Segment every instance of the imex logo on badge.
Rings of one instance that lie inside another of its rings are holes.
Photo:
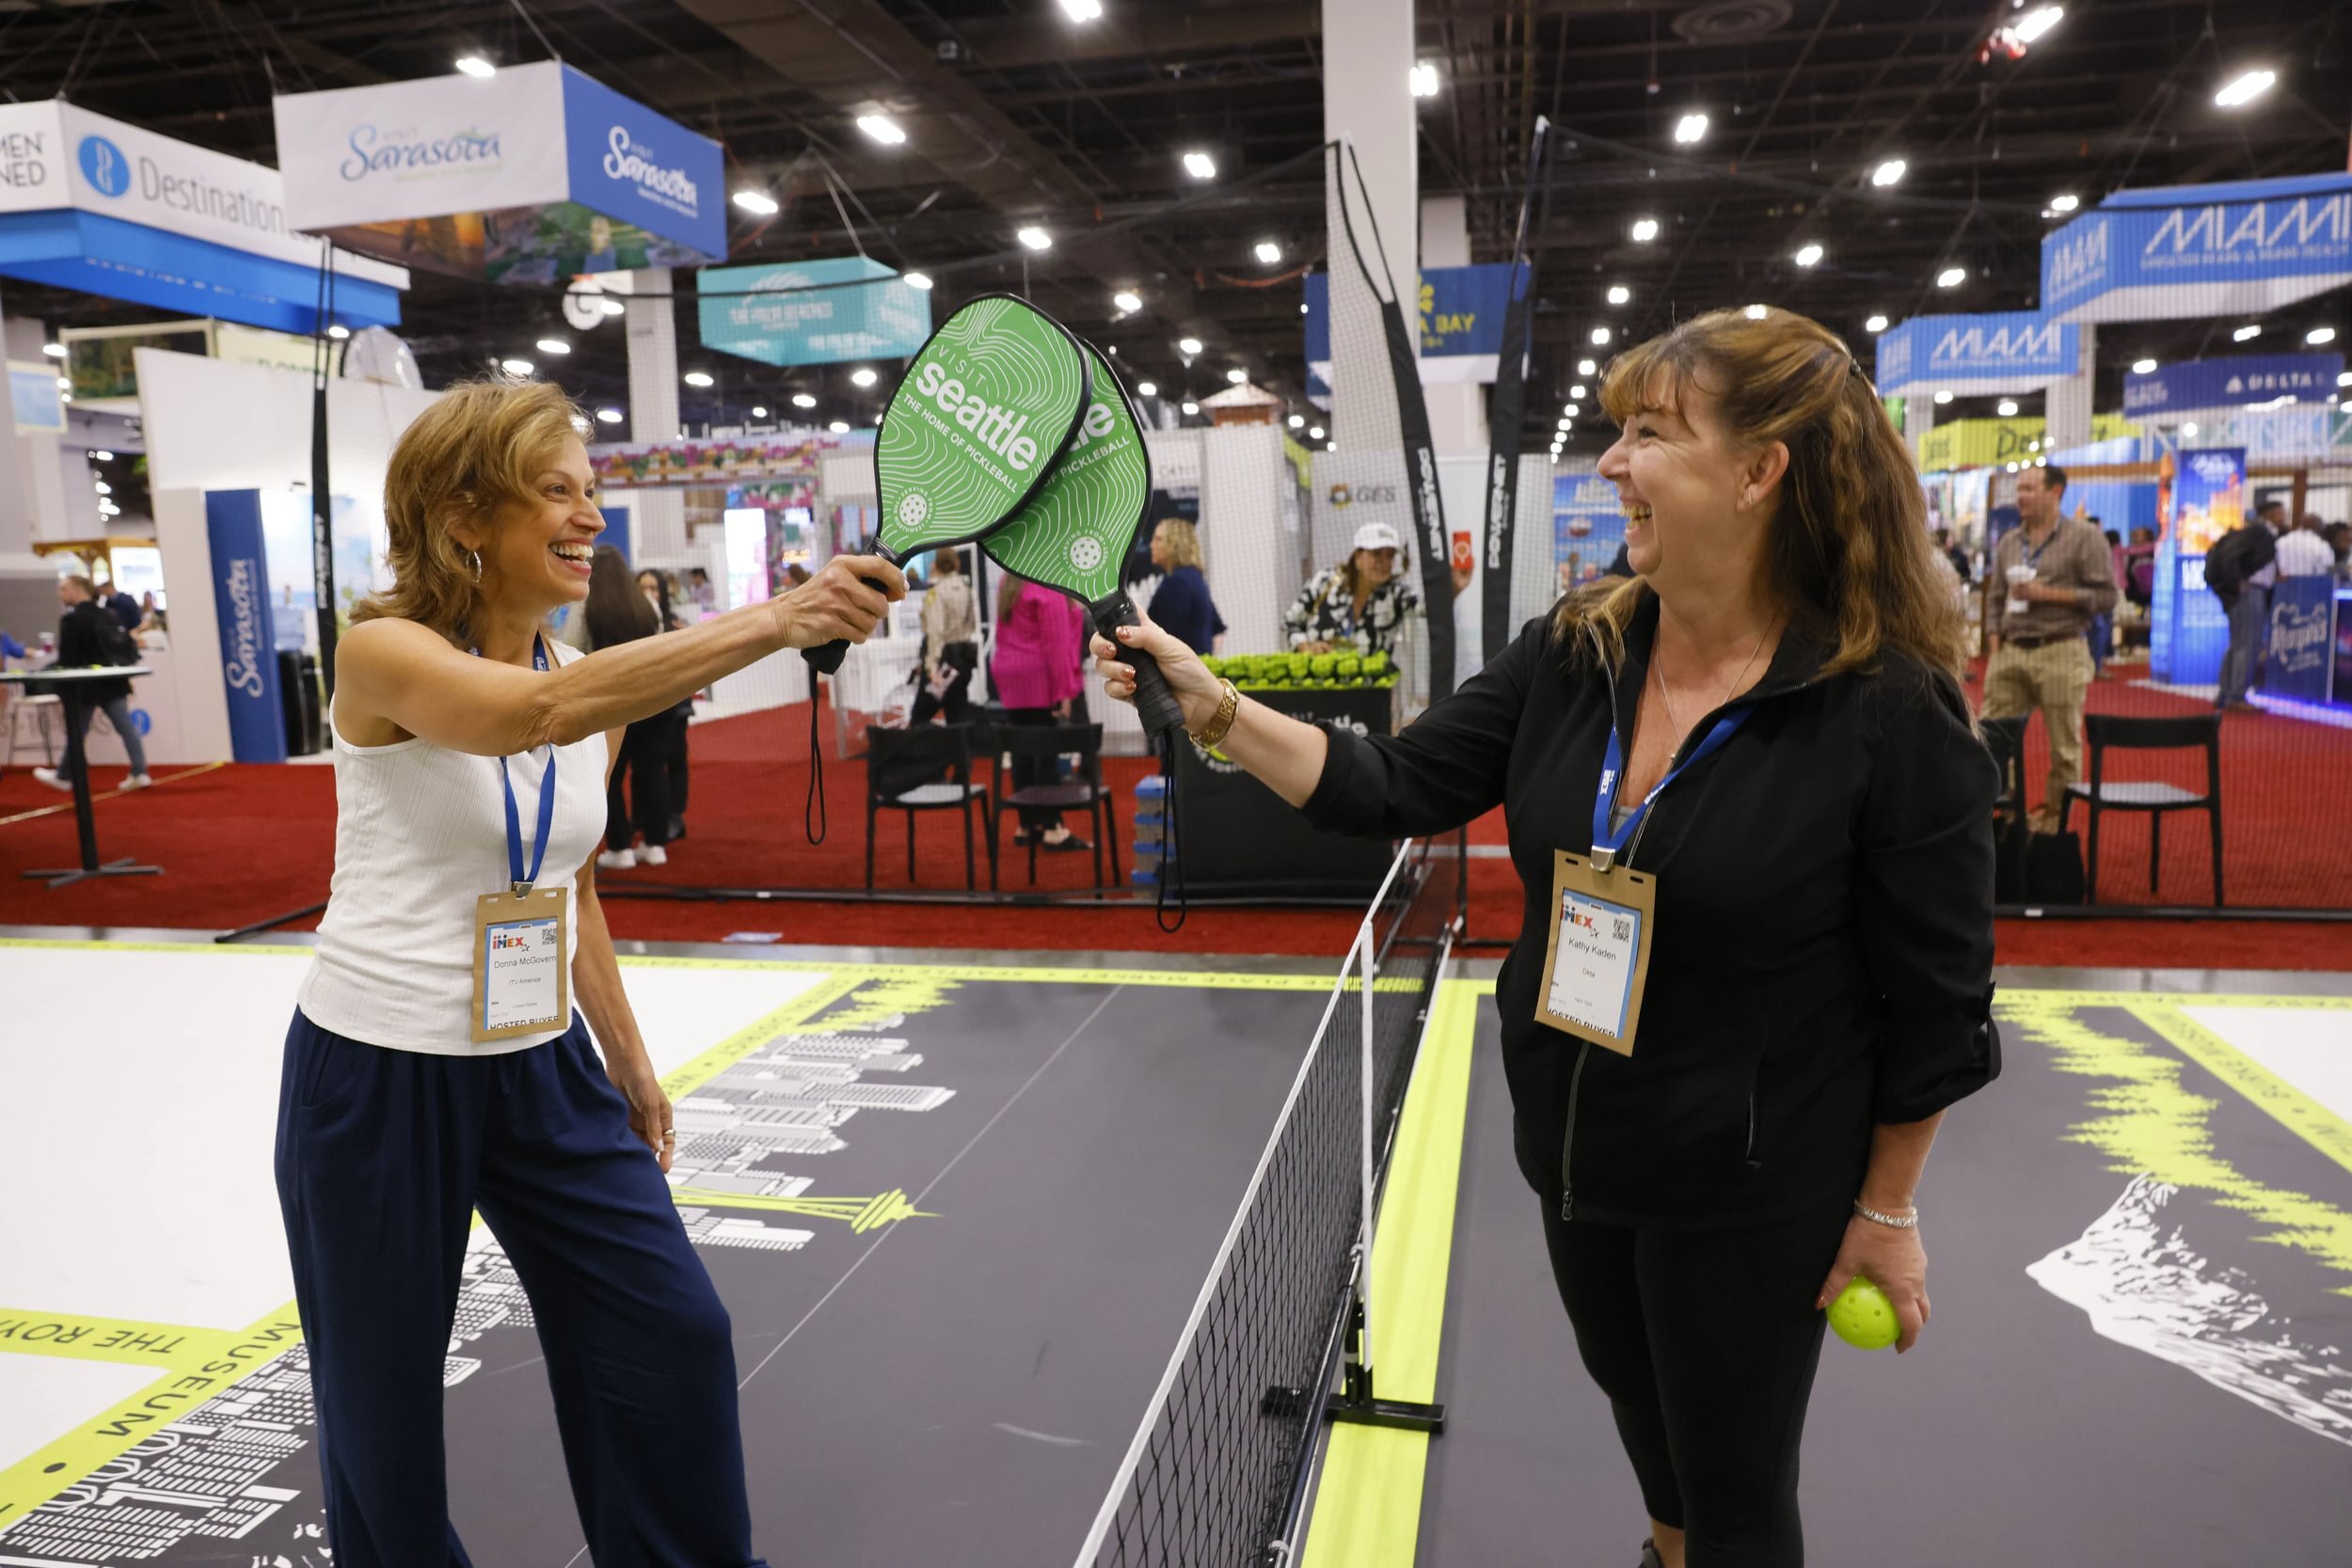
[[[489,946],[491,951],[500,952],[522,949],[531,945],[536,933],[520,930],[501,928],[491,932]]]
[[[1584,930],[1597,935],[1597,926],[1596,917],[1569,901],[1564,900],[1563,924],[1573,928]]]

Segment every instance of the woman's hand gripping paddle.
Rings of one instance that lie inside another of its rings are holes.
[[[1087,355],[1068,330],[1025,302],[1009,295],[988,294],[968,301],[948,316],[912,358],[885,411],[874,448],[881,516],[876,551],[901,566],[924,551],[973,543],[1010,515],[1044,483],[1089,405],[1091,376]],[[823,841],[821,758],[812,690],[812,786],[806,827],[812,844]],[[849,643],[838,641],[803,652],[813,673],[831,673],[839,669]]]
[[[1115,629],[1141,621],[1121,582],[1126,560],[1146,520],[1152,490],[1152,470],[1140,423],[1115,372],[1089,344],[1085,350],[1091,372],[1091,394],[1077,432],[1043,484],[1014,515],[980,540],[981,548],[1005,570],[1045,585],[1083,604],[1099,634],[1118,648],[1118,657],[1135,669],[1136,705],[1150,743],[1170,779],[1168,822],[1174,824],[1173,736],[1184,729],[1184,714],[1153,656],[1120,642]],[[1172,932],[1184,923],[1184,895],[1178,886],[1176,926],[1168,925],[1164,914],[1175,856],[1172,832],[1160,883],[1161,927]]]
[[[1184,727],[1183,713],[1152,655],[1117,642],[1116,628],[1140,620],[1121,583],[1124,564],[1145,524],[1152,489],[1152,470],[1141,425],[1115,372],[1089,344],[1085,350],[1091,372],[1091,394],[1077,431],[1042,485],[1019,510],[981,540],[982,550],[1007,570],[1057,591],[1084,605],[1098,633],[1120,647],[1120,658],[1136,668],[1137,711],[1152,742]]]

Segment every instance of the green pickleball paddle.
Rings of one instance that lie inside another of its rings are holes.
[[[1116,626],[1139,624],[1139,616],[1121,584],[1123,563],[1146,520],[1152,490],[1152,468],[1141,424],[1112,366],[1089,345],[1083,348],[1090,372],[1090,394],[1073,436],[1044,482],[1012,515],[980,538],[981,548],[1004,569],[1056,590],[1084,605],[1097,632],[1116,645]],[[1140,650],[1121,647],[1119,657],[1136,670],[1136,707],[1148,735],[1153,739],[1184,726],[1182,714],[1153,657]]]
[[[925,551],[971,543],[1000,524],[1044,484],[1089,409],[1091,379],[1087,355],[1075,338],[1045,313],[1010,295],[988,294],[972,299],[951,313],[910,360],[885,411],[874,449],[882,518],[876,540],[878,553],[901,565]],[[812,668],[829,673],[838,668],[849,644],[838,641],[803,652]]]

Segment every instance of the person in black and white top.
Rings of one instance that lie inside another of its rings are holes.
[[[577,411],[552,385],[498,381],[453,388],[403,434],[387,474],[391,590],[360,605],[340,647],[330,721],[339,808],[331,897],[286,1040],[277,1132],[276,1172],[319,1415],[328,1535],[341,1568],[466,1564],[448,1515],[441,1412],[443,1363],[472,1213],[481,1212],[523,1282],[537,1320],[575,1500],[595,1562],[679,1568],[746,1568],[752,1553],[729,1318],[684,1233],[664,1179],[675,1145],[672,1113],[634,1019],[594,886],[610,759],[623,728],[774,652],[866,637],[905,583],[882,560],[841,557],[799,593],[582,656],[546,631],[550,611],[584,601],[600,518]]]
[[[1390,649],[1404,621],[1421,607],[1416,588],[1400,572],[1401,542],[1394,527],[1375,521],[1357,530],[1348,559],[1318,575],[1304,587],[1284,617],[1284,628],[1293,652],[1322,653],[1346,648],[1364,655]]]

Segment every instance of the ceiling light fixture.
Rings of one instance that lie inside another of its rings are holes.
[[[1409,70],[1408,84],[1412,96],[1419,98],[1431,98],[1438,94],[1440,86],[1438,69],[1433,62],[1416,62]]]
[[[1881,313],[1874,313],[1866,320],[1865,326],[1866,332],[1875,335],[1885,331],[1890,325],[1887,317]]]
[[[1181,405],[1181,410],[1186,417],[1197,416],[1200,412],[1200,405],[1195,400],[1185,399]]]
[[[2323,345],[2333,341],[2336,337],[2336,329],[2331,326],[2321,326],[2311,329],[2306,336],[2306,343],[2312,345]]]
[[[772,216],[780,212],[780,205],[772,197],[762,191],[749,188],[736,190],[731,197],[732,202],[740,209],[759,216]]]
[[[2080,204],[2079,197],[2071,193],[2064,193],[2051,198],[2050,207],[2053,212],[2063,214],[2076,211]]]
[[[1034,226],[1025,226],[1017,231],[1016,237],[1021,245],[1032,250],[1041,251],[1051,248],[1053,242],[1052,237],[1043,229]]]
[[[1613,285],[1608,289],[1606,296],[1608,303],[1613,306],[1622,306],[1628,304],[1630,298],[1629,289],[1623,285]]]
[[[1325,428],[1319,425],[1310,427],[1308,434],[1311,439],[1321,441],[1326,437]]]
[[[1580,382],[1571,385],[1568,390],[1568,397],[1572,400],[1581,399],[1587,395],[1587,388],[1584,383]]]
[[[1279,261],[1282,256],[1279,245],[1270,240],[1263,240],[1254,245],[1254,254],[1259,263],[1271,265]]]
[[[1818,244],[1808,243],[1794,253],[1793,260],[1798,266],[1809,268],[1818,264],[1822,259],[1824,253],[1822,246]]]
[[[55,358],[64,358],[68,356],[68,349],[60,342],[50,342],[43,345],[42,352],[45,356]]]
[[[764,420],[768,418],[770,411],[765,405],[754,405],[751,411],[752,417],[756,420]]]
[[[879,114],[866,114],[856,117],[856,127],[877,143],[893,146],[904,144],[908,140],[906,132],[888,117]]]
[[[791,401],[794,406],[803,409],[810,409],[817,406],[818,401],[813,395],[803,392],[793,394]]]
[[[2018,411],[2018,405],[2013,400],[2003,399],[1996,405],[1995,411],[1997,416],[2003,418],[2014,417]]]
[[[1590,376],[1597,374],[1597,361],[1591,358],[1584,358],[1578,361],[1577,372],[1580,375]]]
[[[598,308],[609,317],[616,317],[626,314],[626,304],[620,300],[607,297],[597,300]]]
[[[2217,91],[2214,101],[2217,106],[2233,108],[2242,106],[2266,91],[2277,80],[2276,72],[2268,70],[2257,70],[2244,72]]]
[[[1758,321],[1766,319],[1769,313],[1769,308],[1761,303],[1756,303],[1745,307],[1743,313],[1747,319]]]
[[[1590,341],[1597,346],[1606,346],[1612,341],[1612,331],[1607,325],[1593,327],[1590,334]]]
[[[1286,423],[1287,427],[1294,430],[1303,429],[1306,421],[1302,415],[1293,414],[1287,417]]]
[[[1938,390],[1933,395],[1933,402],[1937,404],[1947,404],[1953,401],[1953,394],[1948,390]]]
[[[541,353],[557,356],[568,355],[572,350],[571,345],[565,341],[548,338],[536,341],[535,346]]]
[[[1060,0],[1061,7],[1071,20],[1077,23],[1086,23],[1099,19],[1103,13],[1102,0]]]
[[[2065,13],[2063,7],[2054,5],[2041,7],[2027,13],[2014,24],[2012,31],[2023,43],[2030,44],[2038,40],[2063,20]]]
[[[477,79],[487,79],[495,75],[497,67],[479,55],[468,55],[458,57],[453,63],[458,71]]]
[[[88,455],[95,461],[103,462],[110,462],[115,460],[115,453],[109,451],[91,451]]]
[[[707,388],[714,386],[714,378],[707,372],[699,371],[690,371],[683,375],[682,379],[685,385],[699,388]]]
[[[861,367],[851,372],[850,378],[853,384],[862,388],[873,386],[879,378],[877,373],[871,367]]]
[[[918,271],[904,272],[900,277],[900,281],[910,288],[928,293],[934,287],[933,281],[929,275]]]
[[[1884,160],[1873,169],[1870,179],[1873,185],[1879,187],[1889,187],[1899,182],[1907,171],[1907,162],[1901,158]]]
[[[1650,243],[1658,237],[1660,230],[1659,221],[1650,217],[1645,217],[1635,221],[1631,228],[1630,236],[1635,243]]]
[[[1565,414],[1569,417],[1575,417],[1581,413],[1581,404],[1571,403],[1565,405]]]
[[[1136,388],[1138,396],[1149,398],[1155,397],[1159,394],[1156,384],[1151,381],[1140,381]]]
[[[352,334],[349,328],[340,324],[330,325],[326,330],[326,335],[330,340],[339,341],[348,340]]]
[[[1197,150],[1184,152],[1182,156],[1183,166],[1193,179],[1204,181],[1214,179],[1216,174],[1216,164],[1208,152]]]
[[[518,358],[509,358],[501,361],[501,369],[509,374],[517,377],[530,377],[535,373],[535,367],[532,361]]]
[[[1186,337],[1179,340],[1178,346],[1181,354],[1188,357],[1197,356],[1202,352],[1202,342],[1196,338]]]
[[[1131,291],[1120,291],[1113,295],[1112,302],[1117,309],[1124,313],[1131,313],[1138,311],[1142,309],[1142,302],[1139,295]]]
[[[2260,336],[2263,329],[2259,325],[2249,324],[2234,330],[2233,334],[2233,341],[2239,342],[2250,341]]]
[[[1228,381],[1236,386],[1245,385],[1248,380],[1248,372],[1245,369],[1238,367],[1231,368],[1226,373]]]
[[[1955,265],[1945,269],[1939,273],[1936,278],[1937,286],[1947,289],[1956,288],[1965,281],[1968,273],[1964,267]]]
[[[829,423],[827,427],[830,432],[836,435],[847,434],[850,428],[846,421],[836,420]]]
[[[1695,144],[1702,140],[1708,128],[1709,119],[1707,114],[1700,112],[1692,112],[1681,117],[1674,130],[1674,140],[1679,144]]]
[[[2199,427],[2195,421],[2187,421],[2181,426],[2181,435],[2185,437],[2194,437],[2198,435]]]
[[[2132,372],[2139,374],[2151,374],[2158,369],[2158,361],[2152,357],[2143,357],[2134,362],[2131,367]]]
[[[596,410],[596,418],[598,421],[608,424],[618,424],[623,423],[625,417],[621,409],[607,406]]]

